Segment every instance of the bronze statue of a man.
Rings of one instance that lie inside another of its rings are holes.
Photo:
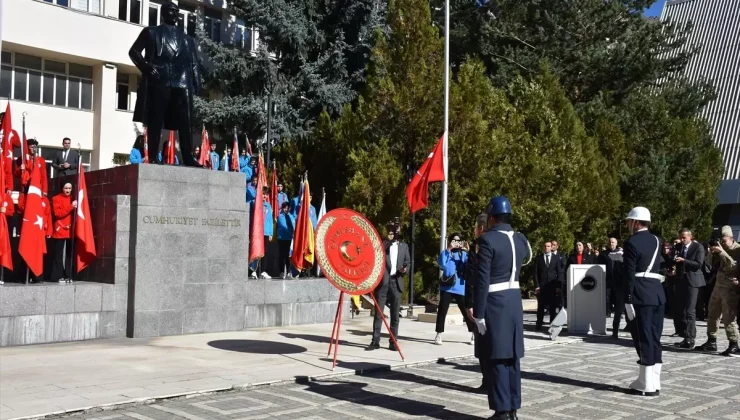
[[[160,149],[161,129],[178,130],[183,164],[187,166],[199,166],[192,155],[191,122],[193,107],[193,96],[199,92],[201,86],[199,66],[194,40],[176,27],[180,8],[170,1],[161,5],[161,11],[164,23],[144,28],[130,49],[129,56],[138,69],[142,72],[142,79],[139,85],[133,120],[144,124],[148,130],[148,146],[150,161],[154,161]]]

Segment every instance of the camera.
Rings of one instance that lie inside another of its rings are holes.
[[[684,246],[681,242],[674,244],[670,255],[671,255],[671,259],[675,260],[676,258],[680,257]]]

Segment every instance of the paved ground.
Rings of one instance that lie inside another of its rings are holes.
[[[163,337],[152,339],[118,339],[5,348],[0,349],[0,419],[4,420],[84,409],[101,406],[204,391],[222,390],[275,381],[292,381],[297,376],[318,376],[331,373],[331,360],[327,358],[328,342],[332,327],[331,323],[303,326],[274,328],[224,333]],[[457,325],[448,326],[443,347],[433,345],[434,325],[402,318],[400,327],[402,348],[407,362],[435,361],[440,357],[466,356],[472,353],[466,328]],[[368,315],[343,323],[337,373],[404,364],[398,354],[384,349],[366,353],[363,348],[369,343],[372,320]],[[530,348],[553,344],[541,334],[528,333],[525,345]],[[381,343],[387,347],[387,338]]]
[[[740,359],[666,349],[664,355],[663,396],[645,399],[625,394],[626,387],[636,374],[636,355],[626,335],[618,341],[602,338],[587,338],[582,342],[529,349],[522,365],[524,373],[523,390],[524,406],[518,415],[522,419],[554,419],[558,418],[601,419],[740,419]],[[469,359],[417,366],[385,372],[320,379],[305,383],[294,383],[253,388],[237,392],[224,392],[122,407],[111,411],[95,411],[74,415],[74,419],[202,420],[250,419],[417,418],[447,419],[486,418],[490,415],[485,397],[470,392],[480,381],[476,361]],[[453,345],[446,343],[441,347],[427,346],[440,355]],[[551,344],[543,337],[527,331],[530,340]],[[354,369],[359,366],[353,362],[342,362],[344,368]],[[674,339],[665,336],[665,343],[673,343]],[[667,320],[666,336],[672,332]],[[698,329],[705,330],[701,322]]]

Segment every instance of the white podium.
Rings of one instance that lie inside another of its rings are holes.
[[[606,335],[606,294],[605,265],[570,265],[567,275],[567,295],[568,331],[572,334],[586,334],[590,333]]]

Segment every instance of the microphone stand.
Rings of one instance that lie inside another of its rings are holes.
[[[78,208],[74,208],[70,233],[71,237],[69,242],[70,246],[69,253],[69,265],[67,267],[69,271],[69,276],[67,279],[67,283],[73,283],[75,274],[74,260],[75,242],[75,227],[77,219],[78,209],[80,204],[79,199],[81,172],[81,146],[78,142],[78,175],[77,179],[75,200],[79,200],[77,204]]]

